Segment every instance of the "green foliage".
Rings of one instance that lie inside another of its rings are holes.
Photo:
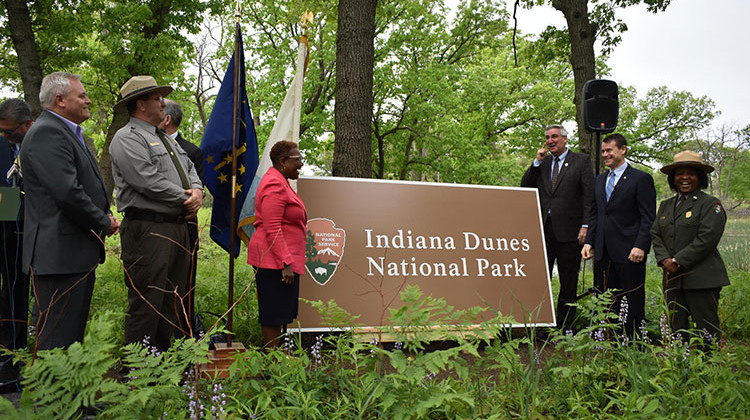
[[[729,188],[728,195],[736,200],[745,202],[746,203],[750,202],[750,150],[743,150],[741,154],[740,158],[733,169],[733,174]],[[745,129],[747,133],[747,137],[750,138],[750,127]],[[727,179],[725,178],[719,181],[723,182]]]
[[[417,6],[401,2],[387,10],[395,16],[390,21],[391,30],[384,30],[376,41],[375,100],[373,133],[374,173],[378,178],[489,184],[516,184],[523,170],[512,152],[530,150],[527,133],[541,130],[545,123],[562,121],[571,115],[572,107],[563,104],[561,84],[569,82],[567,64],[559,59],[546,62],[537,59],[525,39],[519,39],[526,65],[522,67],[514,66],[510,47],[512,34],[508,30],[507,17],[493,0],[460,4],[455,19],[449,20],[443,12],[441,1],[431,1]]]
[[[401,292],[399,297],[404,304],[398,308],[389,308],[391,319],[391,324],[397,326],[391,331],[397,341],[404,343],[404,349],[412,351],[422,351],[430,339],[431,333],[437,325],[460,331],[464,328],[476,323],[480,314],[486,311],[486,309],[477,307],[464,310],[457,310],[446,303],[444,299],[431,296],[425,297],[417,285],[409,285]],[[435,339],[434,335],[431,339]]]
[[[518,34],[514,42],[507,12],[498,0],[461,1],[450,14],[444,0],[414,1],[378,1],[375,47],[373,138],[373,176],[380,178],[515,186],[542,140],[541,131],[545,125],[574,119],[572,72],[568,60],[569,45],[565,32],[551,28],[537,37]],[[29,4],[44,73],[64,69],[81,73],[92,100],[92,118],[84,125],[100,150],[107,147],[113,107],[123,82],[133,74],[153,74],[160,83],[171,83],[176,89],[172,96],[182,103],[186,115],[181,130],[189,140],[199,143],[215,90],[231,54],[235,2],[186,0],[181,2],[84,0],[60,4],[47,0],[39,0]],[[242,2],[241,23],[245,39],[248,92],[262,150],[294,72],[297,42],[302,31],[298,22],[305,9],[316,13],[307,30],[311,56],[304,85],[301,127],[301,146],[314,171],[328,175],[333,155],[334,132],[333,119],[337,15],[336,3],[317,0]],[[643,164],[665,160],[697,129],[706,125],[715,113],[712,101],[659,87],[639,101],[634,90],[622,86],[620,127],[632,142],[630,157]],[[642,3],[635,0],[608,2],[591,0],[589,10],[605,50],[616,44],[626,27],[615,15],[616,8]],[[5,52],[0,59],[0,79],[10,86],[17,84],[18,72],[12,44],[7,36],[0,43]],[[670,1],[646,1],[648,12],[663,10]],[[598,71],[606,74],[606,54],[597,61]],[[546,2],[541,0],[525,0],[524,6]],[[745,177],[735,176],[731,184],[741,183]],[[518,53],[518,64],[514,61],[514,46]]]
[[[636,99],[634,89],[630,88],[620,89],[620,117],[617,130],[628,138],[628,158],[635,162],[647,164],[653,161],[670,162],[673,155],[682,149],[688,140],[692,140],[697,132],[708,126],[716,114],[714,101],[707,97],[695,97],[691,93],[671,91],[665,85],[650,90],[643,99]]]
[[[232,368],[232,378],[221,383],[226,397],[226,416],[276,418],[302,417],[315,418],[482,418],[639,417],[686,418],[690,417],[743,418],[750,415],[750,396],[745,388],[736,385],[750,380],[746,342],[750,332],[749,280],[744,247],[750,227],[746,219],[731,219],[719,248],[729,270],[732,284],[721,291],[720,312],[725,341],[721,349],[711,346],[711,353],[703,353],[698,332],[691,336],[692,345],[683,345],[659,324],[664,312],[660,269],[651,258],[647,261],[646,310],[648,342],[624,344],[603,309],[606,300],[592,296],[579,301],[577,326],[581,331],[573,336],[556,333],[544,345],[504,328],[509,320],[500,317],[483,322],[480,335],[470,326],[474,317],[487,315],[487,308],[476,308],[463,312],[455,311],[440,297],[426,296],[417,288],[407,288],[399,295],[404,306],[388,310],[388,323],[406,328],[385,327],[371,343],[362,342],[361,335],[345,332],[320,337],[322,345],[310,345],[308,336],[293,336],[292,358],[279,351],[264,353],[259,349],[254,291],[252,287],[235,311],[235,333],[250,349]],[[209,240],[207,226],[202,231],[197,298],[198,309],[222,312],[226,305],[226,254]],[[144,388],[128,402],[136,405],[145,394],[155,405],[128,407],[129,412],[164,409],[172,419],[186,417],[189,409],[183,387],[171,383],[179,369],[159,373],[161,387],[154,395]],[[94,301],[99,303],[92,311],[101,317],[107,307],[123,312],[125,291],[116,259],[116,242],[108,245],[113,268],[100,267]],[[329,326],[345,329],[358,326],[355,317],[331,302],[311,302]],[[216,394],[208,384],[201,380],[195,388],[204,408],[204,418],[214,418],[208,407]],[[127,362],[147,370],[160,371],[138,351],[129,353],[114,346],[110,352],[142,361]],[[252,277],[251,268],[239,263],[235,297],[240,295]],[[121,342],[121,320],[115,317],[106,334],[117,343]],[[100,367],[82,369],[97,375],[113,360],[103,360]],[[589,265],[582,283],[589,284],[592,278]],[[203,210],[200,224],[205,227],[209,213]],[[437,323],[455,328],[434,330]],[[436,345],[435,340],[448,340],[450,344]]]
[[[40,351],[35,355],[25,352],[20,357],[26,364],[22,371],[25,387],[23,404],[33,404],[35,412],[42,418],[72,418],[77,416],[82,407],[93,406],[99,393],[111,393],[118,387],[113,379],[103,379],[105,375],[116,363],[117,359],[114,354],[116,348],[115,337],[110,334],[110,327],[122,318],[118,316],[111,313],[105,313],[100,317],[91,321],[83,343],[75,343],[67,349],[56,349],[45,351]]]
[[[332,299],[327,302],[317,301],[311,301],[301,298],[301,300],[309,304],[320,313],[322,324],[332,327],[330,328],[354,328],[361,325],[355,323],[360,316],[361,315],[353,315],[342,308]]]
[[[133,343],[123,348],[122,366],[130,371],[126,377],[128,383],[121,383],[109,392],[103,392],[98,402],[106,405],[101,416],[116,418],[159,418],[164,413],[174,410],[178,412],[184,410],[187,400],[181,385],[186,378],[185,373],[193,369],[194,365],[207,362],[208,346],[206,342],[197,342],[192,339],[181,339],[174,342],[167,352],[160,353],[153,348],[145,347],[139,343]]]
[[[85,344],[41,354],[25,371],[27,388],[18,410],[0,398],[0,412],[12,418],[67,418],[79,416],[81,404],[100,403],[98,418],[305,418],[312,419],[389,418],[400,419],[427,418],[746,418],[750,413],[750,369],[747,346],[729,343],[721,347],[704,341],[698,331],[685,343],[664,325],[634,341],[618,335],[618,317],[606,312],[610,293],[582,301],[580,311],[589,314],[591,322],[575,334],[556,331],[543,343],[499,329],[508,320],[494,319],[483,325],[490,338],[467,334],[466,326],[458,325],[454,332],[444,333],[449,341],[426,348],[431,323],[457,320],[443,300],[425,296],[416,287],[401,292],[401,298],[411,309],[393,311],[392,323],[413,322],[415,327],[393,344],[361,341],[359,336],[348,332],[316,337],[311,347],[301,335],[287,337],[286,349],[265,352],[254,346],[237,356],[229,371],[229,377],[223,380],[185,379],[183,372],[194,363],[205,360],[206,344],[180,340],[164,355],[135,343],[122,349],[122,363],[128,370],[123,382],[104,376],[119,360],[111,329],[121,319],[108,313],[91,322]]]
[[[644,3],[648,12],[655,13],[666,10],[672,0],[587,0],[588,18],[591,23],[596,30],[595,38],[601,43],[601,55],[605,56],[609,55],[614,47],[622,40],[621,35],[628,30],[627,24],[616,16],[615,12],[619,8],[623,8],[637,5]],[[552,5],[561,0],[522,0],[520,3],[522,7],[529,8],[547,3]],[[548,28],[549,31],[555,28]],[[561,40],[563,37],[556,37]]]
[[[181,387],[186,369],[207,360],[207,344],[190,339],[176,341],[167,352],[161,353],[137,343],[130,344],[122,349],[123,356],[120,360],[119,339],[112,333],[113,328],[122,321],[122,316],[106,311],[89,323],[84,343],[75,343],[68,348],[40,351],[36,354],[23,352],[18,355],[25,365],[22,371],[25,388],[18,412],[8,404],[0,405],[0,409],[7,415],[25,418],[79,418],[85,408],[97,406],[101,418],[125,419],[140,418],[159,418],[163,413],[184,412],[187,405],[187,398]],[[125,382],[116,378],[115,370],[119,367],[123,371],[128,371]]]

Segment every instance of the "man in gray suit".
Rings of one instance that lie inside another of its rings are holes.
[[[581,248],[587,233],[587,224],[592,212],[592,207],[594,174],[590,160],[587,155],[570,151],[567,147],[567,132],[562,125],[551,125],[545,129],[545,145],[538,150],[536,158],[522,178],[521,186],[537,188],[539,196],[544,227],[548,266],[550,273],[556,260],[560,282],[560,289],[558,297],[556,314],[558,327],[571,330],[575,315],[575,307],[568,305],[575,302],[577,290]]]
[[[30,276],[36,302],[37,349],[65,348],[74,342],[83,340],[95,278],[95,269],[105,258],[104,237],[117,232],[119,224],[109,210],[109,201],[94,157],[84,144],[81,124],[90,117],[88,107],[91,103],[78,75],[56,71],[43,79],[40,91],[40,102],[45,109],[25,136],[20,153],[24,177],[25,201],[25,228],[23,246],[23,268]]]

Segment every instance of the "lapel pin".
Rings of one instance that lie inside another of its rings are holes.
[[[686,218],[691,218],[692,214],[692,211],[687,211],[685,215]]]

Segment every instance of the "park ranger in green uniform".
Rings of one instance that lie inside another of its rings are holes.
[[[715,168],[703,163],[700,154],[690,151],[676,153],[673,163],[662,167],[661,172],[667,174],[669,187],[677,194],[661,202],[651,231],[655,256],[658,264],[664,270],[664,291],[670,315],[670,325],[673,331],[695,328],[712,334],[710,340],[718,340],[720,333],[720,323],[718,313],[718,304],[721,287],[729,285],[727,272],[717,247],[723,233],[727,217],[721,201],[700,190],[708,186],[708,175]]]

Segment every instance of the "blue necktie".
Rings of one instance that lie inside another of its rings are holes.
[[[614,172],[610,172],[606,186],[606,198],[607,202],[608,202],[615,186],[615,177],[616,177]]]

